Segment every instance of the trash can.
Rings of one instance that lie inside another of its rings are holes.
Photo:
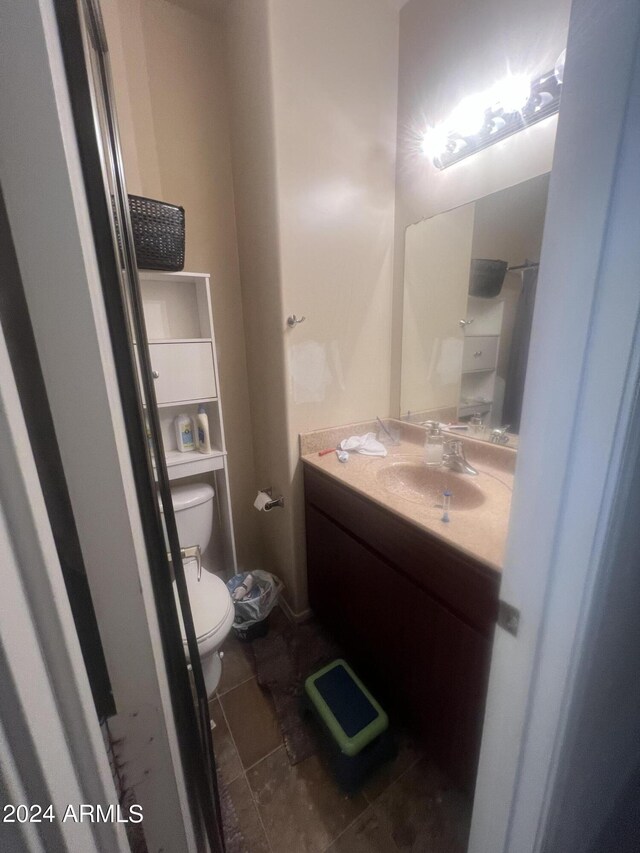
[[[387,714],[344,659],[337,659],[305,679],[304,687],[303,709],[311,711],[319,728],[326,758],[337,782],[345,793],[352,795],[358,791],[368,777],[383,763],[393,758],[397,752],[395,741],[389,730],[389,722]]]
[[[269,614],[276,604],[283,585],[279,579],[270,573],[259,570],[237,574],[227,582],[227,586],[234,602],[235,616],[232,628],[235,635],[241,642],[249,642],[257,638],[265,636],[268,632],[269,626]]]

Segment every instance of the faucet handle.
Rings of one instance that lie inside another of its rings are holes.
[[[460,456],[464,459],[464,444],[460,438],[453,438],[445,440],[445,445],[448,451],[453,454]]]
[[[509,443],[509,438],[507,432],[511,425],[505,425],[505,426],[498,428],[493,429],[491,432],[490,441],[493,443],[505,445]]]

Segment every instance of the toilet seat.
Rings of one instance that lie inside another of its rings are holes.
[[[234,616],[234,606],[229,592],[223,580],[203,568],[198,582],[195,561],[185,562],[185,575],[194,626],[198,644],[217,647],[216,638],[220,637],[220,644],[229,632]],[[186,647],[186,634],[180,606],[175,579],[173,585],[183,642]]]

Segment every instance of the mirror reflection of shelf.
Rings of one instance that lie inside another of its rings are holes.
[[[493,369],[481,371],[466,372],[462,373],[460,393],[460,401],[458,409],[458,415],[462,420],[476,413],[485,416],[491,412],[495,390],[496,374],[495,365]]]
[[[464,326],[464,334],[462,368],[458,417],[464,420],[477,413],[486,420],[491,420],[496,389],[497,370],[498,358],[504,311],[504,301],[498,298],[486,299],[469,296],[467,308],[467,319],[474,321]]]
[[[499,298],[487,299],[468,296],[466,324],[464,328],[465,336],[500,335],[502,327],[504,306],[504,300]]]
[[[472,415],[477,414],[483,417],[491,413],[492,403],[486,401],[482,402],[477,401],[470,404],[465,404],[461,403],[458,410],[458,416],[461,421],[471,417]]]

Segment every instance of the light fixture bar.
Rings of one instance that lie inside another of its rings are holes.
[[[442,170],[558,112],[562,88],[562,74],[551,71],[531,81],[527,91],[521,89],[520,104],[516,96],[518,87],[516,78],[508,78],[487,94],[487,100],[492,100],[492,105],[485,108],[476,106],[478,98],[468,99],[460,104],[444,126],[426,132],[423,142],[423,151],[431,157],[434,165]]]

